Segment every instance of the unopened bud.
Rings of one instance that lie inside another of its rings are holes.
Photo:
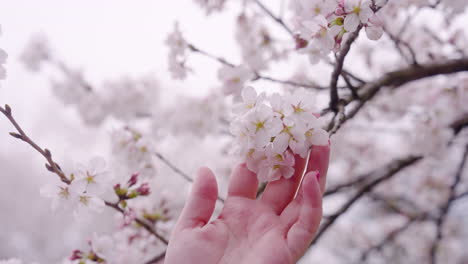
[[[13,137],[17,138],[18,139],[22,139],[22,136],[20,134],[13,132],[8,133]]]
[[[145,183],[143,184],[139,187],[138,187],[136,191],[140,194],[140,195],[145,196],[149,195],[151,192],[150,193],[150,188],[148,183]]]
[[[83,257],[83,253],[79,250],[74,250],[72,253],[72,257],[71,255],[70,260],[72,260],[72,261],[81,259]]]
[[[11,111],[12,113],[11,108],[7,103],[5,106],[5,110],[6,114],[11,115]]]
[[[137,173],[135,173],[131,175],[131,177],[128,182],[128,186],[131,187],[136,184],[137,184],[138,180],[138,176],[139,174]]]

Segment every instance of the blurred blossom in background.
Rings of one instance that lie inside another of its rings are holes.
[[[442,70],[444,65],[434,70],[447,74],[467,70],[467,41],[465,1],[371,1],[376,6],[385,6],[379,12],[368,9],[369,17],[360,16],[345,5],[348,18],[331,21],[330,16],[317,18],[321,12],[339,12],[329,3],[317,0],[265,1],[266,6],[255,5],[257,1],[205,1],[195,0],[159,1],[118,1],[0,0],[0,80],[0,105],[9,104],[17,121],[36,143],[49,149],[65,174],[90,181],[83,166],[94,169],[103,181],[96,192],[79,190],[78,194],[89,194],[96,210],[87,217],[76,217],[78,208],[65,205],[63,210],[52,210],[53,200],[44,197],[53,194],[59,183],[56,176],[45,169],[45,159],[26,144],[8,135],[15,128],[0,115],[0,260],[17,257],[25,262],[56,263],[72,255],[73,250],[89,248],[89,241],[104,257],[109,248],[125,257],[121,263],[136,263],[153,255],[141,252],[162,252],[165,245],[147,233],[127,228],[136,217],[143,217],[167,238],[191,186],[185,176],[192,177],[199,166],[210,166],[217,174],[221,197],[225,197],[231,167],[241,161],[234,151],[245,142],[233,140],[231,121],[240,115],[236,103],[244,99],[244,107],[276,92],[291,94],[300,86],[305,86],[309,104],[324,115],[323,124],[332,124],[332,154],[328,179],[329,192],[324,199],[325,222],[333,226],[302,259],[301,264],[319,260],[328,263],[428,263],[435,251],[441,263],[467,263],[468,226],[466,221],[468,168],[460,166],[467,140],[468,78],[467,72],[446,76],[426,76],[428,66],[461,60],[460,70]],[[346,57],[344,69],[335,85],[340,97],[329,111],[322,111],[330,106],[329,82],[339,58],[331,54],[342,49],[352,32],[363,30]],[[365,90],[387,72],[402,69],[418,77],[408,84],[400,74],[375,96]],[[113,200],[120,187],[133,191],[138,198],[131,198],[125,216],[105,207],[103,200]],[[363,93],[371,99],[341,128],[342,114],[350,115],[349,106],[359,106]],[[267,7],[295,31],[290,33],[264,13]],[[358,201],[345,215],[337,214],[355,194]],[[359,196],[362,188],[381,178],[383,183]],[[137,239],[130,249],[114,241],[123,241],[130,237]],[[253,86],[259,95],[246,94],[245,86]],[[320,10],[316,7],[300,8],[316,2],[323,3]],[[352,78],[346,70],[362,78]],[[318,124],[307,132],[318,131]],[[307,19],[316,10],[314,20]]]

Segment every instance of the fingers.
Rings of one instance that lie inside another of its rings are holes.
[[[210,169],[203,167],[205,168],[200,168],[193,184],[191,192],[179,218],[176,229],[180,230],[182,229],[200,227],[205,225],[210,219],[214,210],[217,198],[218,192],[216,178]]]
[[[319,183],[317,177],[317,173],[313,172],[307,174],[302,185],[303,195],[301,199],[300,206],[296,206],[296,212],[285,210],[285,213],[292,214],[289,216],[296,214],[298,215],[296,222],[292,225],[287,234],[287,242],[290,249],[296,257],[300,257],[306,250],[313,238],[319,226],[322,215],[322,197]]]
[[[257,176],[247,168],[245,164],[240,164],[242,165],[237,166],[232,173],[229,185],[228,192],[228,196],[235,197],[242,197],[251,199],[255,199],[258,186]]]
[[[305,165],[305,160],[296,155],[295,171],[294,175],[289,179],[282,178],[276,181],[268,183],[263,194],[260,199],[267,205],[271,207],[279,215],[283,210],[291,201],[293,199],[301,178]]]
[[[327,146],[313,146],[312,148],[308,166],[307,171],[308,172],[314,171],[318,171],[320,174],[319,179],[320,187],[322,194],[325,190],[326,184],[326,178],[329,164],[330,152],[330,147],[329,145]]]

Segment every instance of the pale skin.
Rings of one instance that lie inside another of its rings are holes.
[[[192,190],[171,237],[164,264],[182,264],[193,263],[216,264],[295,264],[305,252],[317,231],[322,215],[322,195],[325,185],[329,159],[329,147],[314,147],[312,151],[306,174],[300,187],[299,184],[301,176],[306,161],[296,157],[296,174],[290,179],[283,179],[269,183],[261,197],[256,198],[258,182],[256,176],[242,164],[233,170],[228,189],[228,195],[220,215],[215,219],[211,220],[218,194],[216,178],[209,168],[200,169],[193,185]]]

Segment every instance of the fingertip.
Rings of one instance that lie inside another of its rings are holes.
[[[233,170],[230,181],[228,191],[228,196],[236,196],[249,198],[254,199],[256,194],[258,185],[258,181],[256,176],[254,172],[250,171],[245,163],[241,163]]]
[[[217,197],[217,183],[216,178],[212,170],[207,167],[200,167],[198,170],[196,178],[194,183],[194,187],[193,193],[194,191],[195,195],[199,195],[209,199],[216,199]]]
[[[321,194],[319,182],[320,176],[320,172],[318,171],[313,171],[306,174],[305,177],[303,185],[303,193],[306,201],[310,203],[314,207],[321,207]]]

